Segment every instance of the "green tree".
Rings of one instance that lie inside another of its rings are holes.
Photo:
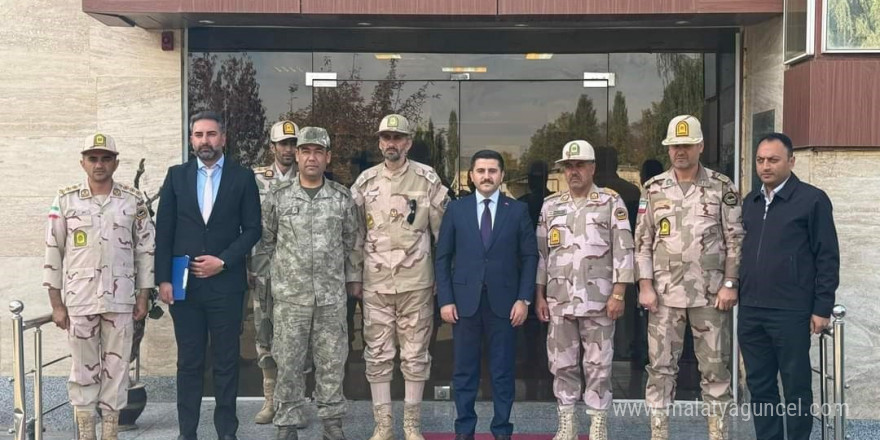
[[[608,126],[608,146],[617,150],[620,163],[627,164],[633,162],[633,152],[630,144],[629,121],[626,100],[622,92],[617,91],[615,95],[611,113],[609,117]]]
[[[259,85],[256,80],[256,71],[252,61],[247,54],[225,56],[220,63],[217,55],[202,54],[193,56],[190,63],[191,67],[188,83],[188,111],[190,115],[205,110],[217,111],[224,117],[227,128],[226,154],[246,166],[252,166],[262,162],[266,151],[267,131],[265,109],[259,94]]]
[[[533,161],[542,161],[551,164],[559,158],[562,147],[566,142],[575,139],[585,139],[597,146],[604,144],[605,140],[597,120],[597,115],[591,97],[582,94],[579,98],[574,112],[563,112],[557,118],[538,129],[531,137],[529,146],[520,158],[519,162],[525,170]]]
[[[831,48],[880,48],[880,1],[874,0],[826,0],[828,4],[828,43]]]

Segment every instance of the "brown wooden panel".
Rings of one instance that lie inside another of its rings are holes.
[[[783,9],[783,0],[604,0],[586,1],[582,0],[499,0],[499,15],[526,15],[537,14],[542,15],[579,14],[587,15],[610,14],[682,14],[715,13],[781,13]]]
[[[300,13],[301,0],[165,0],[82,0],[83,11],[88,12],[113,13],[141,13],[145,12],[162,13],[190,13],[194,12],[219,13]]]
[[[307,14],[330,14],[369,15],[379,14],[388,15],[497,15],[497,0],[302,0],[302,13]]]
[[[784,72],[783,113],[783,131],[790,136],[795,146],[805,146],[810,145],[810,115],[811,105],[810,94],[812,90],[810,84],[811,63],[800,63],[790,68]]]
[[[797,146],[824,147],[880,147],[880,92],[880,59],[871,57],[849,57],[837,59],[829,56],[796,65],[785,72],[783,125]]]

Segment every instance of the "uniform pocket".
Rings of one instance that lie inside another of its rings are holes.
[[[92,268],[71,268],[66,271],[64,290],[64,299],[65,303],[68,307],[92,304],[95,298],[95,289],[93,283],[95,276],[95,270]]]
[[[134,269],[130,267],[120,267],[118,266],[113,268],[113,290],[114,302],[121,304],[134,304],[136,291],[135,286]]]

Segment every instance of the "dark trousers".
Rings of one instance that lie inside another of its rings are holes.
[[[455,434],[474,434],[477,418],[474,408],[480,380],[483,337],[487,336],[489,361],[489,368],[492,384],[492,392],[494,407],[494,416],[491,423],[491,433],[495,435],[511,435],[514,427],[509,421],[515,393],[514,378],[516,333],[508,317],[502,318],[497,316],[491,311],[486,292],[484,288],[477,313],[470,317],[461,317],[453,327],[453,337],[454,357],[453,386],[457,416],[455,422]]]
[[[750,392],[757,440],[786,440],[783,429],[783,416],[787,425],[787,440],[808,440],[812,429],[813,419],[810,413],[812,402],[812,373],[809,353],[811,341],[810,330],[811,313],[786,310],[741,306],[739,310],[738,329],[739,343],[746,369],[748,387]],[[780,401],[777,374],[781,375],[785,406],[778,405]]]
[[[206,348],[210,336],[215,401],[214,424],[219,438],[226,436],[235,436],[238,426],[236,411],[236,401],[238,390],[240,346],[239,339],[242,322],[242,306],[245,293],[235,294],[219,293],[203,288],[195,291],[188,291],[186,300],[176,302],[169,307],[173,320],[178,352],[177,369],[177,406],[180,435],[188,440],[195,439],[200,417],[200,406],[202,398]]]

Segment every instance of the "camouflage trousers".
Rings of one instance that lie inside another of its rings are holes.
[[[312,347],[315,369],[315,389],[314,394],[320,419],[341,418],[346,412],[346,401],[343,395],[343,382],[348,351],[347,339],[346,306],[344,302],[326,306],[302,306],[279,301],[274,304],[274,335],[273,356],[277,365],[277,375],[274,398],[276,411],[273,423],[278,426],[287,426],[300,424],[305,421],[301,410],[307,402],[304,397],[305,385],[304,367],[307,361],[308,347]]]
[[[131,355],[133,331],[133,318],[131,313],[106,313],[86,316],[69,316],[70,324],[67,333],[69,347],[72,359],[71,371],[68,382],[68,388],[71,405],[75,407],[94,407],[99,404],[102,409],[118,411],[127,405],[129,382],[129,363]]]
[[[271,278],[256,277],[253,288],[250,289],[249,294],[253,301],[253,308],[255,331],[255,337],[258,366],[262,369],[273,368],[275,364],[271,353],[273,334],[273,327],[272,322],[273,316],[273,298],[271,294]]]
[[[577,403],[583,385],[584,392],[583,399],[588,409],[607,410],[612,402],[611,374],[614,349],[613,342],[615,328],[614,321],[606,316],[588,317],[555,316],[551,315],[547,340],[547,351],[550,370],[554,376],[553,391],[559,405],[571,405]],[[583,379],[579,366],[582,362]],[[583,346],[583,358],[581,359],[581,348]]]
[[[679,370],[678,364],[683,348],[686,327],[689,319],[694,339],[694,349],[701,375],[702,400],[708,404],[727,404],[731,402],[731,375],[729,369],[731,350],[730,318],[731,312],[722,312],[710,306],[687,308],[668,307],[660,305],[657,313],[649,313],[648,326],[648,340],[649,364],[646,368],[648,375],[646,390],[646,403],[649,408],[659,409],[668,407],[674,400],[677,374]]]
[[[394,294],[383,294],[364,289],[363,302],[366,377],[369,383],[391,382],[393,374],[393,363],[396,353],[396,341],[400,346],[401,371],[406,381],[426,381],[430,376],[431,358],[428,349],[433,326],[434,314],[433,287]]]

